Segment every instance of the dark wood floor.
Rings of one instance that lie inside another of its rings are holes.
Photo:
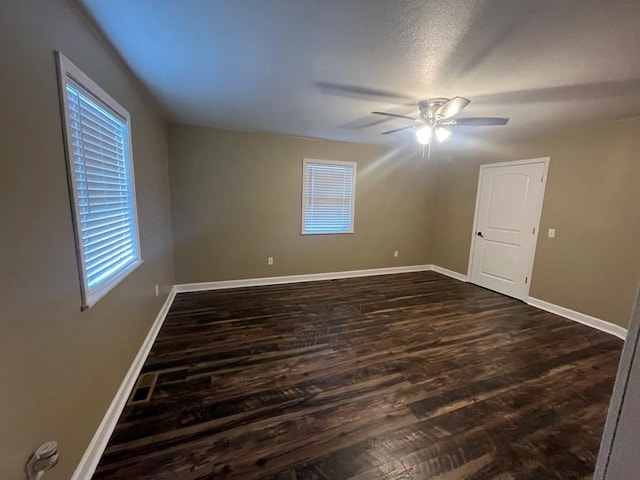
[[[329,281],[178,294],[142,372],[159,374],[150,402],[126,406],[95,475],[95,479],[358,479],[477,479],[589,479],[592,474],[622,344],[619,339],[481,288],[428,272]]]

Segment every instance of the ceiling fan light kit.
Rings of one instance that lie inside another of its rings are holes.
[[[432,130],[431,126],[427,125],[424,125],[416,130],[416,135],[418,143],[425,145],[429,143],[430,143],[431,138],[432,134]]]
[[[445,141],[451,135],[451,131],[444,127],[440,126],[439,126],[435,128],[435,135],[437,139],[440,143]]]
[[[453,118],[472,102],[468,99],[461,97],[455,97],[451,99],[443,98],[434,98],[422,101],[418,105],[420,112],[419,118],[414,118],[409,116],[377,111],[372,112],[372,114],[387,116],[412,121],[412,125],[391,130],[381,133],[385,135],[409,129],[416,129],[416,140],[423,145],[430,145],[433,135],[441,143],[448,139],[452,132],[448,127],[457,126],[494,126],[505,125],[509,119],[498,117],[470,117],[457,119]]]

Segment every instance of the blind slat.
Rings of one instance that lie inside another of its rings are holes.
[[[96,199],[100,199],[104,201],[106,199],[125,201],[129,197],[125,194],[114,194],[116,193],[105,195],[95,193],[88,196],[87,190],[84,186],[83,188],[79,188],[80,191],[78,197],[81,198]]]
[[[105,202],[100,203],[94,202],[89,206],[88,204],[84,205],[80,205],[79,214],[84,216],[90,214],[100,214],[106,212],[116,211],[124,209],[128,210],[128,206],[125,201],[120,204]]]
[[[127,187],[125,179],[116,180],[110,179],[111,180],[106,180],[101,177],[92,174],[88,174],[87,177],[91,176],[93,179],[86,178],[86,183],[97,187],[101,185],[107,185],[111,187],[122,187],[122,189],[126,191]]]
[[[85,254],[87,255],[92,254],[102,249],[109,247],[113,245],[120,244],[124,242],[128,242],[129,240],[125,232],[96,242],[89,246],[85,246]]]
[[[109,278],[120,271],[126,269],[129,265],[135,261],[135,257],[131,256],[123,256],[119,258],[114,258],[110,264],[104,265],[101,269],[93,270],[87,269],[89,279],[88,283],[90,289],[96,287]]]
[[[102,236],[95,235],[90,239],[84,239],[84,248],[89,250],[105,241],[118,237],[123,239],[122,242],[127,237],[128,233],[126,230],[114,230]]]
[[[121,122],[110,115],[104,110],[84,96],[80,94],[80,101],[78,104],[79,108],[76,112],[80,117],[80,119],[76,119],[84,124],[88,122],[99,128],[111,133],[115,136],[121,134]]]
[[[101,249],[96,250],[90,254],[87,254],[87,265],[89,266],[95,264],[97,260],[104,258],[113,256],[118,255],[126,250],[126,251],[131,252],[132,248],[131,242],[127,241],[126,243],[120,243]]]
[[[87,272],[90,277],[94,277],[104,272],[111,267],[124,259],[132,257],[132,252],[130,248],[125,251],[105,258],[94,262],[90,262],[87,266]]]
[[[76,166],[80,166],[85,169],[91,169],[107,171],[122,176],[126,176],[125,171],[125,167],[118,164],[114,164],[98,159],[88,158],[92,161],[85,163],[86,159],[81,163],[76,162]],[[101,162],[101,164],[95,163],[97,162]]]
[[[83,125],[83,133],[86,140],[91,142],[99,146],[102,146],[101,143],[105,143],[114,151],[119,151],[123,149],[124,145],[122,141],[119,137],[117,138],[111,135],[105,135],[101,130],[93,128],[88,125]]]
[[[103,122],[98,116],[87,111],[86,109],[78,110],[76,105],[76,108],[71,116],[71,121],[78,125],[82,125],[83,128],[87,128],[97,133],[104,133],[113,138],[123,141],[123,133],[120,128],[110,123]]]
[[[110,207],[114,207],[117,205],[128,205],[128,202],[126,200],[122,201],[95,201],[94,199],[91,203],[92,210],[94,208],[104,207],[108,206]],[[82,204],[79,206],[86,207],[84,206],[89,207],[88,203]],[[88,201],[88,199],[84,197],[83,201]],[[84,212],[87,213],[89,212]]]
[[[120,228],[125,228],[129,226],[131,222],[127,215],[116,218],[112,218],[104,220],[94,220],[89,216],[90,220],[82,222],[82,227],[85,234],[84,238],[87,239],[96,237],[101,232],[108,233]]]
[[[130,216],[128,211],[122,210],[117,213],[109,212],[93,212],[82,215],[88,219],[82,223],[88,226],[88,223],[93,222],[102,221],[100,222],[108,221],[114,223],[117,221],[128,220]]]
[[[124,192],[126,193],[126,188],[107,186],[107,184],[102,183],[88,182],[84,182],[88,185],[86,189],[89,191],[108,192],[117,192],[115,193]]]
[[[125,164],[123,156],[119,155],[112,155],[103,151],[98,150],[92,147],[90,143],[83,141],[82,140],[84,155],[86,159],[93,160],[114,165],[123,168]]]
[[[109,224],[103,227],[97,227],[93,229],[83,227],[83,240],[88,241],[86,240],[95,239],[106,234],[117,231],[123,231],[128,230],[131,225],[129,222],[115,225],[113,224]]]
[[[107,171],[103,168],[99,169],[91,165],[86,167],[85,172],[76,172],[79,173],[83,173],[88,176],[90,176],[102,178],[106,178],[124,182],[126,181],[126,177],[124,173],[120,175],[112,175],[116,172],[104,173]]]
[[[81,140],[95,147],[106,150],[114,154],[118,155],[122,154],[124,147],[123,139],[118,136],[100,129],[101,130],[96,129],[85,124],[82,124],[82,135]]]

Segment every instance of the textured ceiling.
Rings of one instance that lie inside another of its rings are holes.
[[[325,0],[81,0],[92,18],[155,97],[171,120],[183,123],[253,131],[267,131],[362,142],[409,141],[410,133],[382,136],[380,132],[405,125],[402,120],[371,116],[373,109],[418,115],[416,103],[425,98],[463,96],[472,100],[463,116],[504,116],[512,118],[506,127],[459,128],[459,134],[496,138],[561,127],[568,124],[611,121],[640,115],[640,0],[539,0],[453,1]]]

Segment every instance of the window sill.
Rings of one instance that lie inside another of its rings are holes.
[[[144,262],[141,258],[130,265],[115,276],[107,281],[104,285],[100,287],[99,291],[92,293],[90,299],[86,299],[81,307],[82,311],[89,309],[93,306],[119,284]]]
[[[305,236],[312,235],[339,235],[348,234],[352,234],[356,233],[352,230],[348,231],[344,231],[328,232],[301,232],[301,235]]]

